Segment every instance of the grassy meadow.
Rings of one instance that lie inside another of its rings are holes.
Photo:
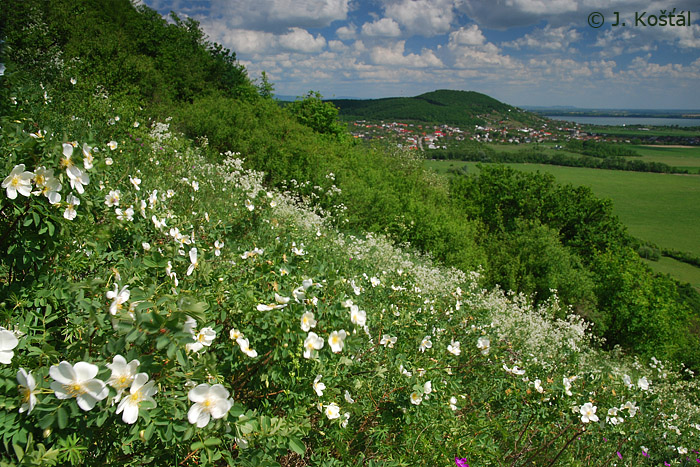
[[[682,169],[686,169],[691,173],[700,173],[700,147],[674,146],[671,145],[667,146],[635,145],[630,147],[641,155],[641,160],[645,162],[658,162]]]

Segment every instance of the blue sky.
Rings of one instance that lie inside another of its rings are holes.
[[[647,108],[700,109],[700,2],[696,0],[655,1],[625,0],[253,0],[141,0],[166,16],[170,11],[197,19],[210,39],[232,50],[254,80],[265,70],[277,94],[297,96],[314,89],[326,97],[372,98],[416,95],[437,89],[476,90],[515,106],[550,106],[567,105],[591,108]],[[635,16],[647,12],[642,21],[674,10],[678,13],[690,11],[690,26],[635,26]],[[600,28],[589,27],[588,16],[599,11],[606,20]],[[626,26],[612,27],[616,11]]]

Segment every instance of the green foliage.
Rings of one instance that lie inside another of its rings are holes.
[[[581,264],[581,260],[561,243],[558,232],[535,221],[525,221],[518,218],[513,230],[496,234],[488,244],[489,269],[486,274],[487,283],[500,285],[504,290],[516,290],[532,296],[536,302],[546,301],[556,293],[564,303],[575,305],[579,314],[586,316],[595,311],[596,297],[593,292],[594,282],[591,273]]]
[[[605,316],[607,329],[626,333],[625,346],[687,358],[692,336],[678,334],[689,315],[676,315],[674,286],[645,277],[632,250],[614,254],[625,234],[610,216],[608,203],[595,200],[588,191],[557,187],[547,178],[528,179],[499,172],[449,187],[442,179],[428,176],[409,153],[365,149],[315,133],[246,83],[232,91],[209,82],[206,66],[191,68],[195,81],[174,71],[173,84],[139,95],[128,92],[144,80],[129,73],[122,83],[110,68],[95,63],[84,42],[63,28],[69,16],[124,23],[104,26],[116,35],[114,48],[140,20],[154,21],[154,43],[144,37],[141,47],[160,58],[159,32],[194,54],[201,66],[217,56],[231,73],[231,54],[205,44],[196,23],[188,20],[165,26],[148,10],[116,2],[101,13],[96,2],[55,2],[44,9],[66,57],[80,51],[86,63],[61,65],[40,84],[40,70],[13,61],[1,81],[0,167],[4,186],[0,195],[0,359],[0,465],[343,465],[351,462],[374,466],[447,465],[458,455],[475,464],[586,465],[622,454],[628,466],[640,463],[644,445],[655,463],[684,461],[681,448],[693,449],[692,431],[700,422],[697,381],[684,367],[654,360],[652,364],[601,350],[582,319],[570,314],[544,282],[564,287],[574,279],[585,292],[586,265],[594,265],[610,283],[605,304],[621,314]],[[450,268],[391,241],[407,242],[467,271],[483,261],[489,235],[497,241],[503,273],[539,295],[537,306],[521,295],[484,288],[481,275]],[[136,53],[116,57],[155,77],[163,71]],[[507,263],[514,256],[524,268],[541,268],[531,277]],[[21,31],[10,28],[14,53],[19,54]],[[599,422],[585,416],[587,403],[597,407]],[[597,255],[580,263],[576,255],[587,248]],[[629,334],[646,330],[641,346]],[[174,118],[150,119],[167,108]],[[642,315],[647,306],[658,307],[658,314]]]
[[[285,107],[294,117],[297,121],[306,126],[321,134],[327,134],[340,139],[347,137],[347,129],[338,122],[338,110],[332,103],[323,101],[320,92],[309,91],[306,96],[287,105]]]
[[[516,118],[529,122],[533,117],[486,95],[471,91],[438,90],[413,97],[361,100],[333,99],[329,101],[339,107],[341,116],[346,119],[393,120],[412,120],[424,122],[435,122],[467,126],[484,124],[486,115],[499,115],[499,119]]]

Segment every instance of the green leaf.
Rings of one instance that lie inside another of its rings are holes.
[[[209,438],[204,441],[204,446],[208,447],[217,446],[221,444],[222,443],[221,439],[217,438]]]
[[[196,451],[200,449],[204,448],[204,443],[200,441],[198,441],[193,443],[192,443],[190,447],[191,451]]]
[[[188,361],[186,356],[184,352],[180,349],[178,349],[176,353],[178,363],[183,367],[187,367],[188,365]]]
[[[12,446],[19,461],[20,460],[21,461],[24,456],[24,451],[21,446],[18,445],[14,443],[13,442]]]
[[[68,413],[64,407],[59,407],[57,411],[58,428],[63,429],[67,426],[68,422]]]
[[[288,444],[290,449],[301,456],[305,455],[305,446],[302,441],[294,437],[291,437]]]
[[[41,429],[45,429],[49,427],[53,424],[55,420],[55,415],[52,413],[50,413],[40,419],[39,421],[39,425]]]

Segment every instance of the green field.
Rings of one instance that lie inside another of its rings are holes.
[[[645,162],[657,162],[664,163],[670,166],[687,169],[692,173],[697,173],[700,169],[700,147],[680,147],[657,145],[659,146],[639,145],[629,146],[643,157],[640,159]]]
[[[539,171],[552,173],[559,182],[590,186],[597,196],[613,199],[615,212],[633,235],[639,238],[650,241],[661,247],[689,252],[700,256],[700,175],[677,175],[619,171],[530,164],[508,164],[519,170],[531,172]],[[436,161],[430,160],[425,162],[426,166],[440,173],[446,173],[451,166],[456,168],[466,165],[470,172],[477,170],[475,162],[450,161]]]
[[[682,282],[687,282],[700,291],[700,269],[692,265],[685,263],[666,257],[661,257],[659,261],[643,260],[653,270],[660,273],[667,274]]]

